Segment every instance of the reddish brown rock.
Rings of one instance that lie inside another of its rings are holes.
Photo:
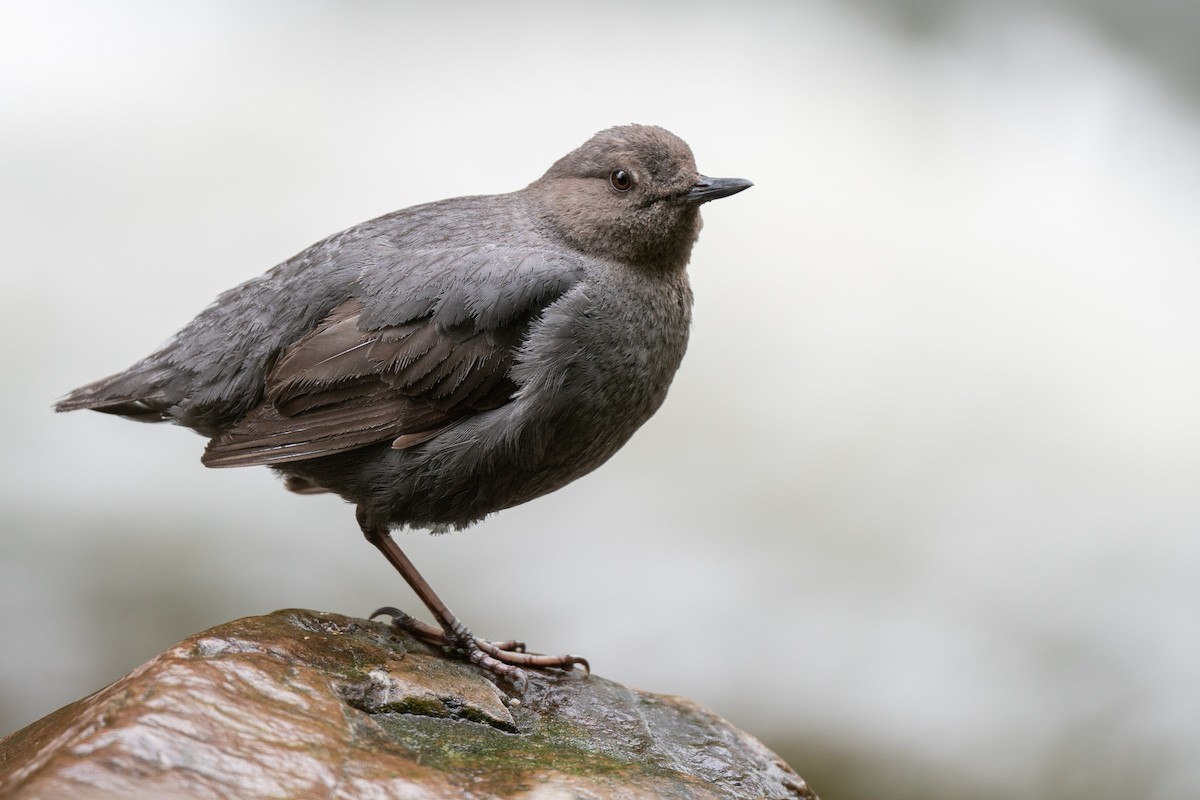
[[[815,798],[802,780],[763,744],[688,700],[639,692],[582,672],[530,672],[529,688],[515,704],[484,673],[377,623],[299,609],[231,622],[185,640],[99,692],[67,706],[0,741],[0,798],[463,798]]]

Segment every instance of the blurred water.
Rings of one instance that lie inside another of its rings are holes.
[[[409,554],[464,618],[485,635],[526,637],[539,650],[584,652],[606,677],[703,701],[781,750],[824,796],[1193,797],[1200,788],[1200,704],[1193,684],[1200,671],[1200,420],[1200,272],[1200,127],[1194,106],[1137,51],[1106,36],[1081,5],[941,4],[914,39],[877,8],[800,3],[583,8],[474,6],[470,14],[394,4],[159,4],[50,2],[0,8],[0,221],[5,239],[0,351],[3,358],[0,574],[0,734],[17,728],[113,679],[183,636],[231,618],[293,605],[355,613],[412,600],[337,499],[291,497],[264,471],[202,470],[200,439],[185,431],[48,411],[55,396],[143,356],[219,293],[338,228],[417,201],[521,187],[597,129],[629,121],[663,124],[691,142],[702,171],[754,179],[754,190],[709,208],[691,269],[698,299],[693,345],[666,407],[609,466],[565,490],[450,537],[405,536]]]

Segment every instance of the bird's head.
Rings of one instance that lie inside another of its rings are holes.
[[[690,148],[683,140],[663,128],[629,124],[604,130],[558,161],[527,189],[539,215],[552,229],[553,233],[583,252],[649,268],[678,269],[685,266],[701,226],[699,204],[733,194],[753,185],[744,179],[714,179],[700,175]]]

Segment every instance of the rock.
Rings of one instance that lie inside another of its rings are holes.
[[[797,774],[755,739],[687,699],[644,693],[583,672],[529,671],[529,688],[516,703],[481,671],[379,623],[302,610],[284,610],[265,616],[241,619],[195,635],[134,670],[123,679],[0,740],[0,798],[465,798],[815,798]]]

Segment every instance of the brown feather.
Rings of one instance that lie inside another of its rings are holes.
[[[224,467],[275,464],[321,457],[389,440],[400,450],[428,441],[463,419],[509,402],[516,388],[508,374],[524,320],[514,321],[513,331],[477,331],[467,324],[441,329],[429,317],[372,331],[358,329],[362,302],[350,299],[334,309],[315,329],[284,351],[266,378],[264,400],[210,442],[202,461],[210,467]]]

